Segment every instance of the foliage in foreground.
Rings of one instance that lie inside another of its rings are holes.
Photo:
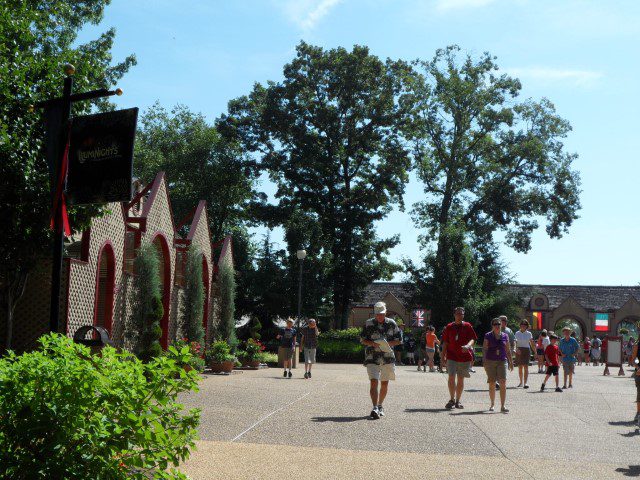
[[[87,347],[76,344],[64,336],[54,334],[41,337],[39,350],[18,356],[11,352],[0,362],[0,477],[6,479],[44,479],[54,478],[77,479],[177,479],[186,477],[173,468],[188,457],[194,445],[199,417],[199,410],[186,411],[176,400],[178,393],[197,390],[197,373],[185,371],[178,363],[185,361],[183,354],[174,350],[172,355],[158,357],[145,364],[132,355],[108,347],[102,350],[102,356],[92,355]]]

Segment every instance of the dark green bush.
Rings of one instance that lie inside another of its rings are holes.
[[[350,341],[359,342],[360,340],[361,329],[356,327],[343,330],[330,330],[325,332],[321,332],[320,338],[324,339],[345,340]]]
[[[202,261],[202,253],[192,245],[188,250],[184,276],[184,300],[181,305],[180,314],[180,329],[178,338],[187,338],[189,342],[195,342],[199,344],[204,344],[204,338],[203,315],[205,295],[203,282]]]
[[[174,468],[189,456],[194,444],[199,417],[199,410],[186,411],[176,401],[178,393],[197,390],[197,373],[187,372],[178,364],[187,360],[190,353],[177,352],[151,359],[149,363],[143,363],[134,356],[108,347],[102,350],[102,356],[91,355],[89,348],[74,343],[66,337],[53,334],[40,338],[40,350],[18,356],[11,351],[0,362],[0,478],[13,480],[32,479],[175,479],[187,478]]]

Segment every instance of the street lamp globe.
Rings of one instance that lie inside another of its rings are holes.
[[[296,251],[296,255],[299,260],[303,260],[305,259],[307,254],[306,252],[307,251],[303,249]]]

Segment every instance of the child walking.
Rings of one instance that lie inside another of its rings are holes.
[[[552,374],[555,378],[556,392],[562,392],[562,390],[559,386],[559,355],[560,351],[558,345],[557,346],[558,336],[553,332],[549,333],[550,343],[545,349],[545,353],[547,369],[545,378],[541,386],[540,391],[544,391],[546,383]]]

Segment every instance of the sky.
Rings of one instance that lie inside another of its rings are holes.
[[[139,106],[143,111],[157,101],[168,108],[180,103],[213,121],[226,110],[227,101],[250,92],[254,83],[282,79],[282,67],[295,56],[295,46],[301,41],[328,48],[368,45],[371,53],[382,58],[431,59],[437,49],[454,43],[473,56],[487,51],[496,56],[501,70],[522,80],[521,100],[548,98],[555,104],[558,113],[574,127],[565,142],[566,150],[580,155],[573,167],[581,173],[581,215],[562,239],[549,239],[542,227],[534,234],[531,251],[520,255],[502,244],[500,252],[516,282],[537,284],[634,285],[640,283],[638,192],[640,165],[637,154],[640,63],[640,1],[625,0],[615,2],[566,0],[322,0],[113,0],[100,24],[83,29],[79,41],[88,41],[112,26],[117,32],[113,53],[115,62],[134,52],[139,62],[118,84],[126,93],[114,100],[120,108]],[[405,192],[406,212],[395,211],[375,227],[382,237],[400,234],[401,242],[390,254],[394,262],[406,257],[418,262],[422,256],[409,212],[411,205],[423,197],[422,185],[413,177]],[[263,180],[260,188],[271,195],[274,186]],[[276,230],[271,239],[281,243],[282,233]],[[256,230],[259,239],[265,230]]]

